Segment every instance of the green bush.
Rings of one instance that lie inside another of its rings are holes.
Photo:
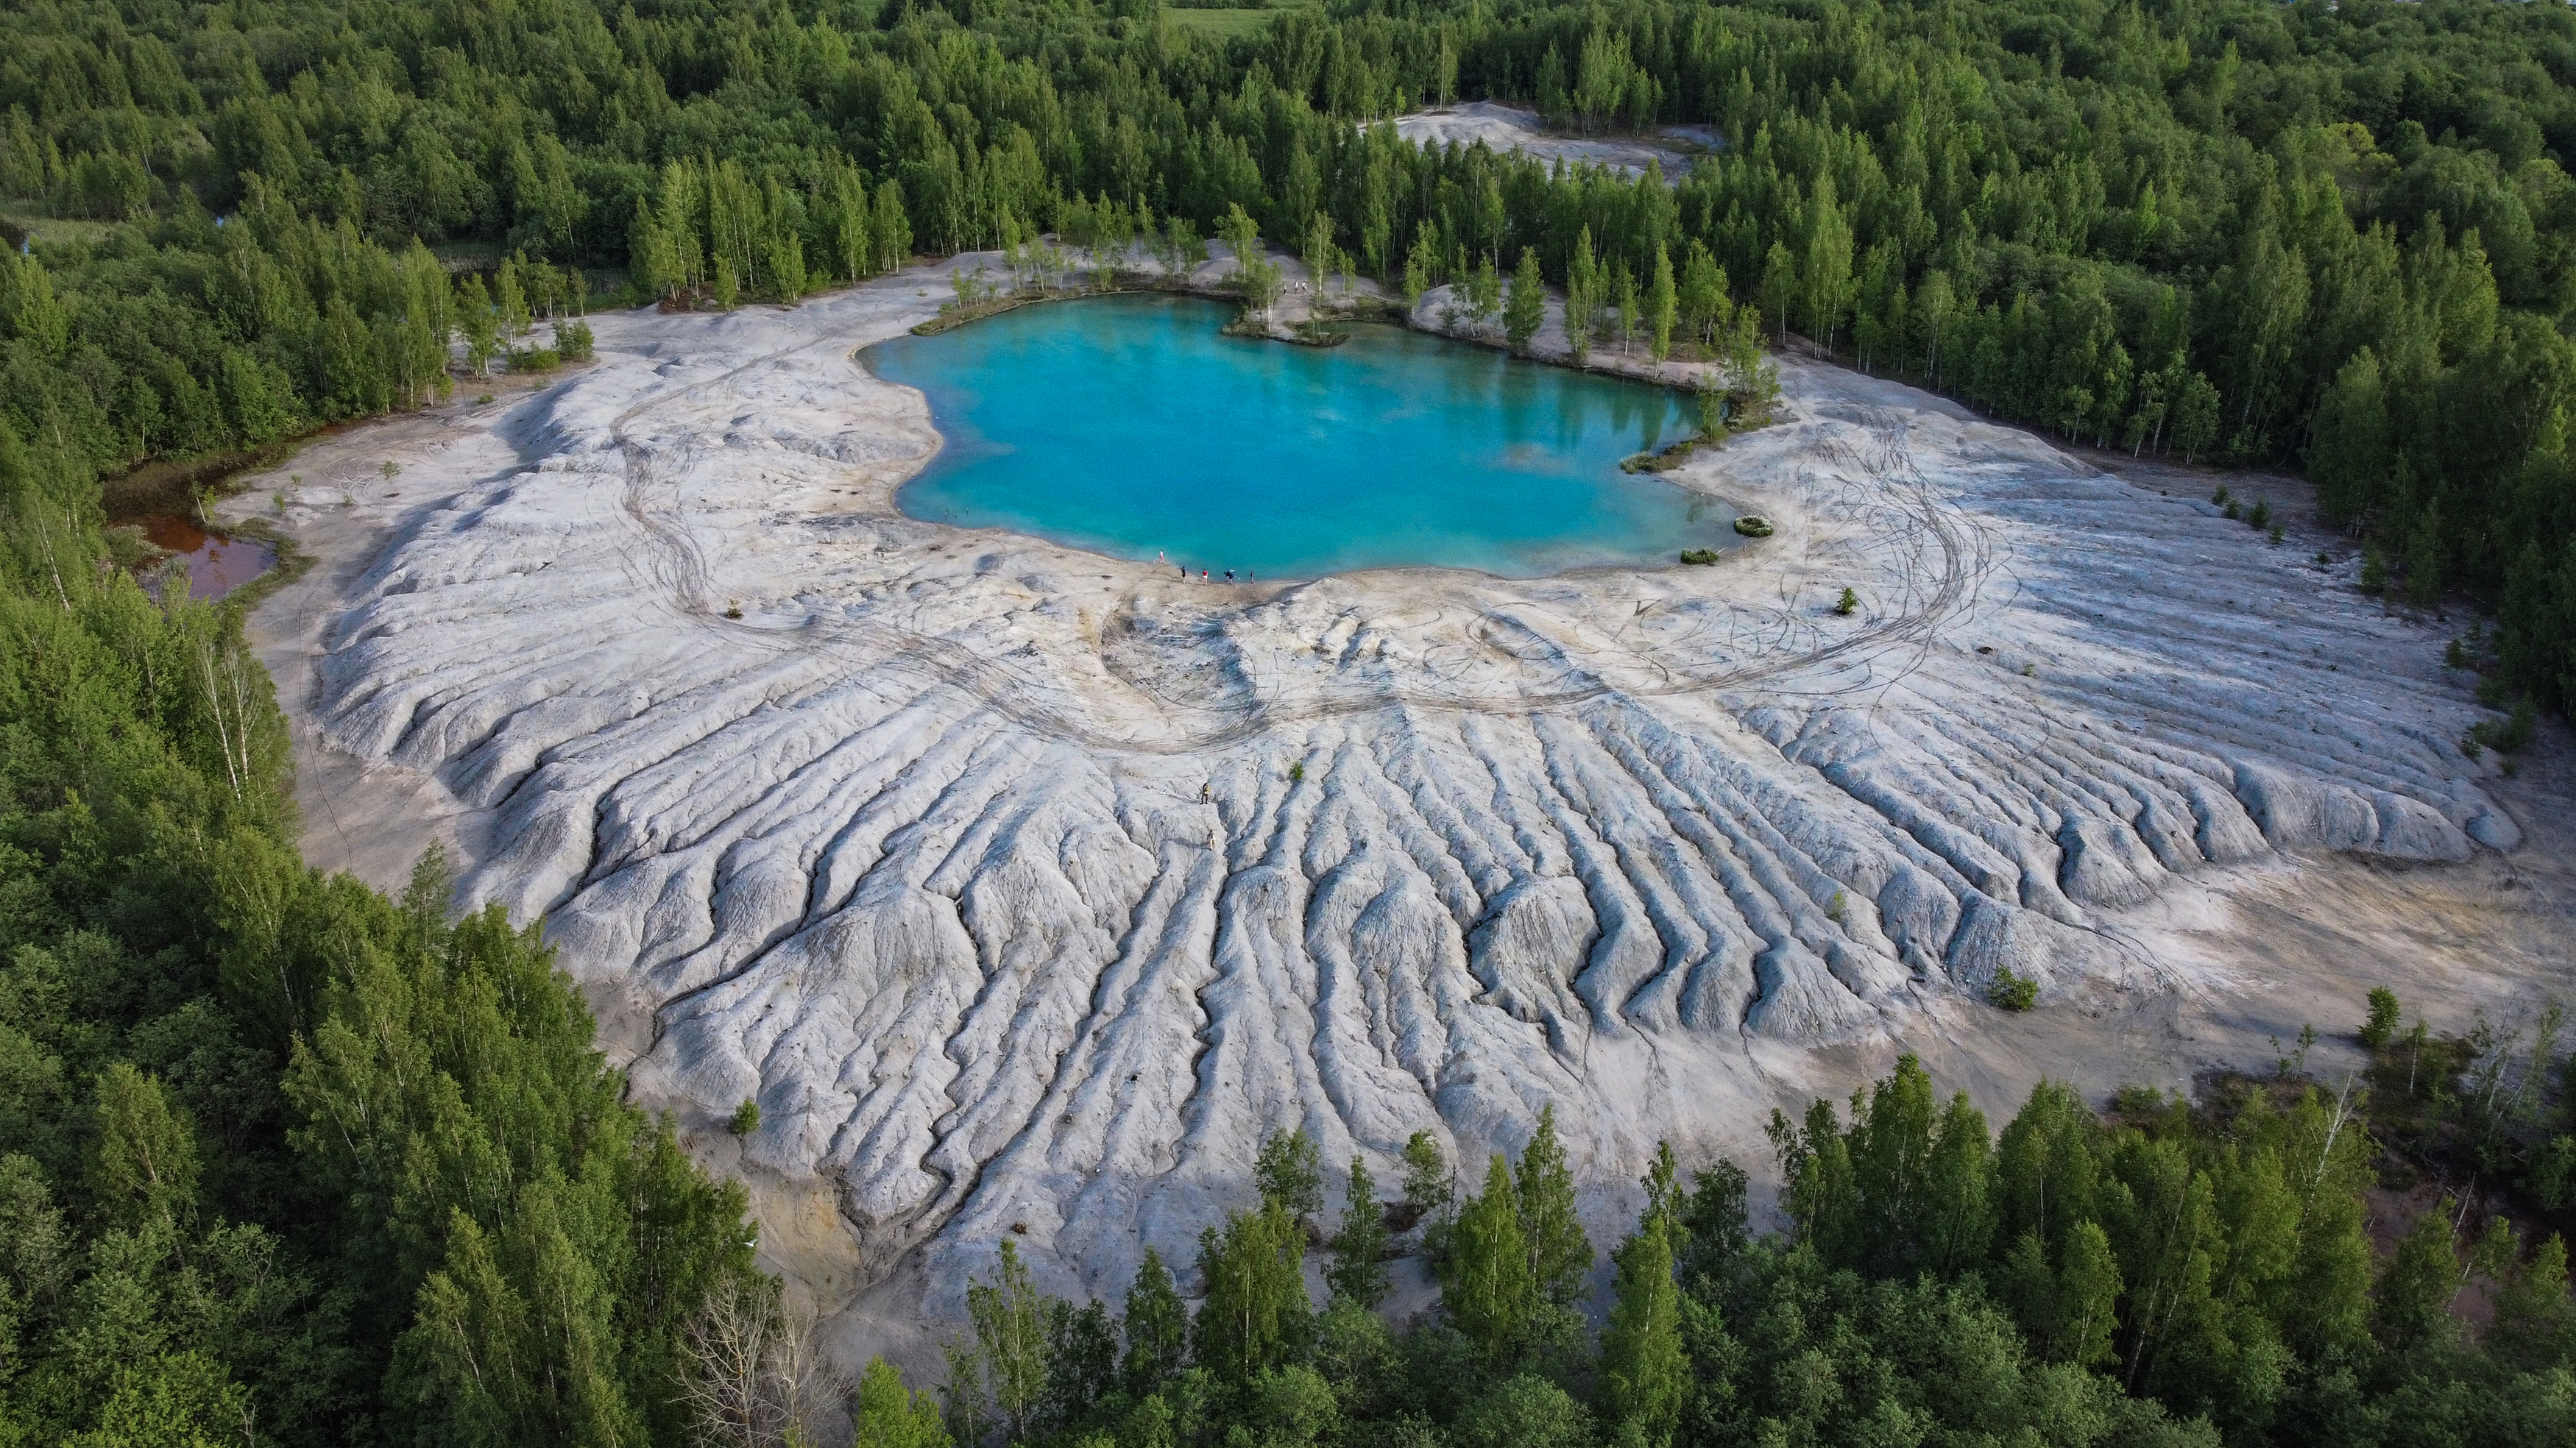
[[[2537,710],[2531,699],[2525,698],[2514,703],[2504,720],[2484,720],[2472,725],[2469,731],[2470,740],[2501,753],[2513,753],[2528,745],[2535,733]]]
[[[2023,1012],[2032,1009],[2037,1002],[2038,984],[2035,978],[2023,977],[2006,967],[1998,970],[1988,989],[1987,998],[1990,1004],[2010,1012]]]
[[[2162,1114],[2167,1108],[2167,1098],[2162,1089],[2152,1086],[2132,1084],[2115,1090],[2110,1102],[2112,1112],[2118,1115],[2133,1117],[2152,1117]]]
[[[585,322],[576,320],[557,325],[556,334],[557,349],[565,361],[578,362],[590,359],[594,353],[595,342],[592,331]]]
[[[2393,992],[2383,986],[2369,991],[2369,1010],[2367,1020],[2358,1033],[2359,1043],[2374,1050],[2386,1044],[2392,1037],[2399,1023],[2401,1012],[2400,1004]]]
[[[746,1097],[728,1118],[727,1130],[736,1137],[747,1137],[758,1130],[761,1122],[761,1109],[756,1099]]]
[[[1682,551],[1679,556],[1679,561],[1686,565],[1711,565],[1718,561],[1719,555],[1715,550],[1702,548]]]

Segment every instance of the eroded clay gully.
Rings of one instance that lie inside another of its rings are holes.
[[[309,857],[391,884],[434,837],[465,861],[460,896],[547,922],[642,1101],[674,1109],[704,1157],[754,1183],[771,1258],[838,1310],[849,1341],[915,1360],[1003,1233],[1015,1232],[1049,1290],[1115,1297],[1146,1244],[1186,1261],[1199,1227],[1241,1202],[1260,1135],[1302,1122],[1334,1163],[1367,1152],[1384,1182],[1417,1127],[1469,1158],[1519,1146],[1546,1102],[1566,1123],[1597,1241],[1614,1240],[1653,1141],[1760,1162],[1767,1111],[1845,1092],[1907,1049],[2001,1114],[2044,1072],[2098,1091],[2252,1061],[2314,1021],[2326,1070],[2367,986],[2387,982],[2439,1025],[2565,991],[2576,920],[2566,749],[2553,733],[2511,780],[2456,746],[2479,713],[2441,631],[2355,593],[2350,548],[2317,532],[2290,484],[2263,485],[2291,528],[2280,547],[2206,503],[2207,478],[2086,463],[1912,389],[1789,360],[1784,422],[1698,456],[1674,478],[1766,512],[1778,534],[1714,567],[1600,571],[1522,583],[1422,569],[1229,589],[1012,535],[906,520],[891,495],[937,444],[918,395],[876,381],[851,354],[933,313],[944,266],[783,309],[598,316],[599,361],[558,381],[323,439],[243,494],[322,561],[252,621],[296,728]],[[1980,1002],[2001,967],[2044,982],[2039,1009],[2010,1017]],[[717,1125],[747,1095],[763,1126],[738,1147]]]

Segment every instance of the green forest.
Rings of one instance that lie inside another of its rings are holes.
[[[1586,301],[1669,296],[1686,335],[1752,327],[2087,445],[2305,472],[2369,560],[2364,581],[2423,609],[2470,601],[2495,619],[2462,650],[2503,700],[2576,707],[2576,475],[2565,424],[2576,269],[2576,16],[2556,4],[1987,0],[1922,5],[1342,3],[1271,11],[1253,25],[1183,25],[1152,0],[916,0],[770,7],[537,0],[20,3],[0,17],[0,768],[0,1445],[786,1443],[1111,1445],[2562,1444],[2576,1440],[2576,1312],[2565,1282],[2576,1129],[2555,1018],[2439,1039],[2375,999],[2363,1080],[2309,1081],[2301,1054],[2185,1101],[2130,1092],[2105,1111],[2043,1086],[2001,1132],[1909,1062],[1848,1105],[1773,1123],[1787,1229],[1760,1234],[1740,1166],[1659,1162],[1601,1285],[1552,1128],[1511,1161],[1451,1163],[1418,1138],[1390,1206],[1360,1169],[1334,1212],[1311,1143],[1273,1137],[1251,1198],[1184,1263],[1151,1259],[1118,1305],[1049,1300],[1003,1241],[934,1395],[879,1362],[848,1386],[813,1371],[754,1252],[740,1189],[710,1180],[624,1091],[534,925],[450,912],[436,855],[398,901],[297,859],[284,722],[232,608],[147,593],[109,554],[100,482],[147,463],[212,461],[449,395],[461,370],[550,366],[587,339],[569,319],[537,348],[531,323],[603,300],[698,307],[787,302],[928,256],[1058,234],[1214,234],[1238,214],[1277,244],[1407,288],[1540,274]],[[1726,139],[1684,177],[1618,175],[1400,141],[1385,119],[1421,104],[1490,97],[1534,105],[1571,130],[1706,123]],[[1439,1309],[1400,1329],[1382,1319],[1392,1235],[1419,1231]],[[2369,1225],[2434,1183],[2477,1184],[2378,1242]],[[1330,1256],[1320,1308],[1305,1275],[1310,1244]]]
[[[1413,287],[1536,266],[1600,300],[1679,276],[1686,323],[1711,337],[1727,312],[2072,441],[2305,472],[2367,553],[2364,581],[2427,608],[2465,597],[2493,613],[2466,651],[2499,703],[2576,704],[2576,484],[2562,418],[2573,369],[2563,325],[2576,295],[2576,18],[2560,5],[2364,0],[1956,0],[1915,6],[1784,0],[1746,5],[1335,0],[1212,29],[1150,0],[871,0],[758,7],[690,0],[184,5],[148,0],[77,7],[34,0],[0,18],[0,208],[28,243],[0,280],[0,416],[103,469],[236,448],[440,394],[451,334],[497,359],[535,315],[575,305],[591,274],[625,300],[790,300],[925,255],[1182,220],[1204,237],[1239,207],[1275,244]],[[1482,96],[1525,102],[1576,130],[1705,123],[1725,139],[1686,176],[1634,178],[1400,141],[1382,121],[1408,107]]]
[[[719,1285],[757,1282],[741,1188],[701,1175],[664,1124],[634,1109],[592,1045],[592,1020],[536,933],[490,911],[449,920],[449,884],[433,854],[401,900],[305,868],[295,852],[286,727],[264,672],[242,645],[240,609],[152,597],[106,555],[91,464],[52,438],[0,427],[0,1204],[0,1445],[678,1443],[685,1435],[686,1324]]]
[[[2567,1067],[2553,1021],[2448,1041],[2395,1031],[2396,1001],[2382,991],[2360,1036],[2373,1044],[2372,1086],[2327,1090],[2304,1075],[2305,1043],[2265,1077],[2216,1081],[2198,1103],[2133,1089],[2099,1115],[2066,1088],[2043,1082],[1998,1135],[1962,1092],[1944,1100],[1911,1055],[1841,1112],[1827,1101],[1771,1124],[1788,1231],[1753,1232],[1743,1167],[1720,1160],[1685,1174],[1665,1148],[1642,1180],[1643,1212],[1611,1252],[1605,1293],[1550,1112],[1517,1159],[1451,1165],[1427,1134],[1414,1137],[1392,1203],[1357,1159],[1329,1235],[1317,1149],[1300,1133],[1272,1135],[1255,1167],[1259,1202],[1204,1233],[1194,1266],[1202,1304],[1186,1311],[1171,1266],[1149,1252],[1119,1310],[1048,1297],[1005,1238],[993,1270],[966,1290],[973,1330],[950,1343],[941,1417],[879,1363],[855,1402],[860,1444],[1015,1443],[1091,1448],[1346,1444],[1526,1448],[1652,1445],[2047,1445],[2051,1448],[2217,1448],[2221,1445],[2545,1445],[2576,1436],[2576,1321],[2563,1240],[2552,1232],[2531,1250],[2506,1212],[2477,1218],[2439,1196],[2380,1254],[2369,1237],[2367,1195],[2427,1169],[2483,1162],[2527,1222],[2568,1206],[2576,1116],[2544,1102]],[[1438,1309],[1399,1330],[1385,1322],[1390,1231],[1414,1229],[1439,1289]],[[1307,1289],[1308,1242],[1325,1243],[1323,1307]]]

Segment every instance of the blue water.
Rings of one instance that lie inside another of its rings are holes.
[[[1682,548],[1734,546],[1731,508],[1651,476],[1621,473],[1621,458],[1690,435],[1696,402],[1661,388],[1548,367],[1388,326],[1358,326],[1348,344],[1325,350],[1221,336],[1224,307],[1195,299],[1129,296],[1030,306],[931,337],[899,337],[865,354],[877,374],[924,391],[946,447],[897,497],[907,515],[952,525],[1008,528],[1114,556],[1285,580],[1383,566],[1434,565],[1529,577],[1584,565],[1671,561]]]

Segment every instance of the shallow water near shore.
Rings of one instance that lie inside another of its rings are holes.
[[[149,515],[136,520],[151,544],[178,556],[170,562],[185,562],[188,573],[189,598],[198,601],[217,599],[256,578],[276,564],[275,550],[264,542],[213,532],[188,519],[170,515]]]
[[[1544,366],[1390,326],[1358,326],[1348,344],[1326,350],[1222,336],[1226,306],[1192,298],[1125,296],[1026,307],[931,337],[899,337],[862,354],[878,376],[922,390],[946,445],[897,496],[907,515],[957,526],[1008,528],[1118,557],[1283,580],[1380,567],[1433,565],[1526,578],[1588,565],[1671,562],[1681,549],[1735,547],[1731,506],[1650,475],[1620,472],[1620,460],[1693,434],[1696,402],[1664,388]]]

